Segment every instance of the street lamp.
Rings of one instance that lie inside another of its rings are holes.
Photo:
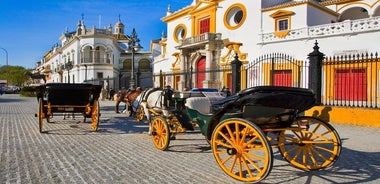
[[[129,41],[127,47],[127,51],[131,52],[132,56],[131,73],[130,85],[130,89],[133,90],[135,89],[134,69],[134,56],[135,52],[137,52],[142,49],[142,47],[139,42],[140,42],[139,37],[138,39],[137,34],[134,28],[133,28],[131,37],[130,35],[129,37]]]
[[[0,48],[1,49],[5,52],[6,56],[6,68],[7,72],[6,70],[7,74],[7,87],[8,85],[8,79],[9,81],[8,76],[9,78],[8,73],[8,53],[6,49],[1,47]]]
[[[70,83],[70,76],[69,72],[73,67],[72,63],[71,63],[69,59],[68,62],[65,63],[65,66],[64,66],[68,73],[68,74],[67,78],[68,76],[67,80],[68,78],[68,83]]]

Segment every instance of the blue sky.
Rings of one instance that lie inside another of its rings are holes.
[[[129,35],[132,31],[132,28],[135,28],[144,50],[149,50],[149,45],[150,41],[160,38],[163,30],[166,32],[166,25],[160,19],[166,15],[167,6],[170,4],[172,11],[176,11],[186,6],[191,4],[192,0],[92,0],[62,0],[58,1],[52,0],[0,0],[0,47],[4,48],[8,53],[8,64],[14,66],[22,66],[26,68],[34,68],[36,62],[40,60],[46,52],[52,48],[54,44],[59,43],[59,38],[66,28],[70,31],[76,30],[78,21],[82,19],[82,13],[84,18],[84,22],[87,28],[99,27],[104,28],[110,24],[114,25],[117,21],[120,14],[120,18],[125,27],[125,33]],[[0,66],[6,65],[6,53],[0,48]]]

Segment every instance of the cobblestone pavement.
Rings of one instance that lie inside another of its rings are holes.
[[[75,120],[63,120],[63,116],[56,116],[52,118],[53,123],[45,123],[47,133],[38,133],[38,118],[33,116],[38,110],[38,104],[36,98],[27,98],[7,94],[0,96],[0,183],[158,183],[240,183],[227,175],[221,170],[214,159],[208,144],[199,131],[178,135],[176,140],[170,142],[169,151],[161,151],[156,149],[147,133],[149,127],[143,122],[138,123],[123,114],[114,114],[113,109],[114,102],[106,101],[101,101],[101,115],[99,132],[90,132],[90,123],[82,123],[80,116]],[[271,173],[262,183],[380,183],[380,129],[338,124],[333,124],[339,133],[343,143],[343,149],[340,158],[333,167],[324,170],[307,172],[293,168],[286,162],[282,160],[278,150],[274,148],[274,155],[275,161]]]

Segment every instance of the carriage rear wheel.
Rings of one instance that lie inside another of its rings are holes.
[[[232,119],[227,119],[218,124],[214,130],[211,138],[211,142],[213,154],[218,164],[226,174],[238,180],[246,182],[258,182],[267,177],[271,170],[273,164],[272,153],[272,149],[267,141],[265,136],[258,126],[247,120],[238,118],[230,118]]]
[[[96,100],[94,100],[92,108],[92,117],[91,115],[92,123],[92,129],[93,131],[97,131],[98,130],[99,120],[100,113],[99,106],[99,102]]]
[[[279,138],[279,149],[283,157],[294,167],[305,170],[315,170],[325,168],[333,164],[339,157],[341,150],[341,141],[339,136],[335,129],[328,123],[313,117],[298,117],[292,124],[289,129],[281,131]]]
[[[136,116],[135,117],[136,121],[140,121],[143,120],[144,116],[144,110],[143,106],[139,105],[136,112]]]
[[[39,132],[42,133],[43,131],[44,116],[44,112],[43,108],[44,106],[43,102],[43,98],[39,98],[39,115],[38,113],[39,121]]]
[[[167,121],[162,117],[155,117],[151,122],[152,139],[154,144],[157,149],[162,150],[166,150],[169,145],[170,141],[170,130]]]

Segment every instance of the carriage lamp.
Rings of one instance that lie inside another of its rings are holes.
[[[69,75],[70,70],[74,67],[73,66],[70,60],[67,61],[69,62],[66,62],[64,66],[68,73],[67,80],[68,78],[68,83],[70,83],[70,73]]]
[[[130,85],[130,89],[133,90],[135,89],[134,69],[134,56],[135,52],[136,52],[140,51],[143,47],[139,44],[140,41],[134,28],[133,27],[132,33],[129,37],[129,41],[126,50],[132,54],[131,72]]]

